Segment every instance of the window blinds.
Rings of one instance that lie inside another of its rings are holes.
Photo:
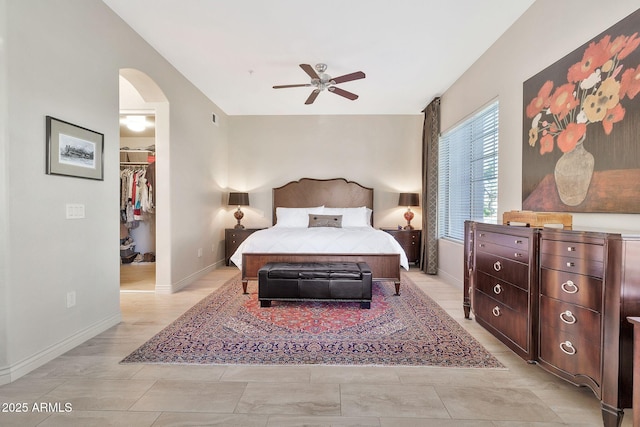
[[[438,236],[463,241],[464,237],[464,221],[470,219],[475,221],[497,223],[498,135],[499,103],[495,102],[454,128],[441,135],[439,142],[439,159]]]

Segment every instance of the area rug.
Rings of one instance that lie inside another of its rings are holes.
[[[235,277],[198,303],[179,318],[124,359],[122,363],[175,364],[311,365],[428,366],[471,368],[504,368],[502,364],[440,307],[403,274],[400,295],[396,297],[393,283],[374,282],[371,309],[361,309],[358,303],[312,302],[285,302],[273,301],[271,308],[261,308],[257,296],[257,282],[249,282],[248,295],[244,295],[241,290],[240,276]]]

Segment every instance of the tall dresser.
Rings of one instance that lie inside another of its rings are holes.
[[[527,360],[535,360],[537,325],[533,318],[537,308],[537,262],[536,253],[538,240],[534,228],[499,226],[477,223],[474,232],[474,255],[473,290],[471,298],[476,321],[491,332],[512,350]]]
[[[632,406],[633,327],[626,320],[627,316],[640,315],[640,236],[621,233],[589,230],[560,230],[547,228],[537,229],[475,223],[468,223],[467,239],[473,239],[473,245],[465,242],[465,281],[470,282],[464,296],[471,295],[471,307],[478,322],[526,360],[534,361],[548,371],[576,385],[589,387],[601,401],[603,422],[606,427],[620,425],[624,409]],[[494,281],[502,289],[528,289],[530,298],[527,312],[522,294],[510,306],[520,307],[520,311],[504,328],[496,327],[497,320],[488,318],[488,306],[499,307],[494,314],[512,313],[501,307],[499,299],[488,289]],[[516,261],[503,247],[517,249],[503,236],[529,239],[527,254],[521,250],[520,262],[538,271],[525,276],[525,267],[512,264]],[[494,259],[515,272],[507,278],[491,271],[490,261]],[[521,345],[531,333],[532,341],[529,348]],[[523,322],[520,316],[528,314],[528,322]]]

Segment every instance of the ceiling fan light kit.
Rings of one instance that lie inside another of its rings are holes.
[[[308,64],[300,64],[300,66],[311,78],[310,83],[304,84],[277,85],[272,87],[276,89],[298,87],[315,87],[305,102],[308,105],[313,103],[317,97],[319,93],[325,90],[341,96],[351,100],[357,99],[358,95],[335,86],[337,84],[365,78],[367,76],[361,71],[359,71],[334,78],[325,73],[327,65],[323,63],[315,64],[315,68]]]

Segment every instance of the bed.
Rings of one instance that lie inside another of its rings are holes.
[[[340,208],[355,208],[347,211],[365,209],[373,225],[373,189],[342,178],[328,179],[303,178],[273,189],[273,227],[255,232],[244,241],[230,259],[241,269],[243,290],[246,294],[248,281],[258,279],[258,269],[269,262],[366,262],[372,270],[373,280],[394,282],[397,296],[400,291],[400,276],[401,268],[409,269],[406,255],[402,248],[389,234],[371,227],[343,227],[341,237],[336,239],[340,245],[326,246],[320,238],[320,230],[304,227],[300,229],[283,229],[279,227],[277,214],[307,208],[325,207],[329,213],[342,212]],[[362,233],[363,238],[375,242],[373,251],[357,243],[347,249],[349,239],[357,239],[357,233]],[[291,249],[279,239],[284,239],[283,234],[289,240],[298,242],[295,249]],[[338,230],[328,230],[332,227],[319,227],[331,235]],[[304,241],[314,242],[305,246]]]

